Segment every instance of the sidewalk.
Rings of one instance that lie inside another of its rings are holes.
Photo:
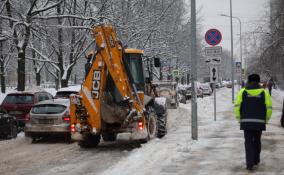
[[[217,113],[217,122],[213,126],[218,125],[219,128],[212,133],[208,132],[210,125],[204,126],[200,126],[200,131],[204,130],[199,137],[199,141],[193,144],[191,150],[191,155],[186,162],[187,166],[187,171],[182,174],[211,174],[215,175],[244,174],[249,174],[245,169],[245,157],[243,131],[239,131],[239,125],[236,121],[233,112],[233,108],[231,107]],[[271,120],[267,126],[267,130],[263,133],[262,140],[262,145],[261,162],[258,169],[253,173],[249,173],[251,174],[268,175],[273,174],[277,175],[284,174],[284,163],[283,165],[284,157],[284,129],[280,125],[280,121],[282,106],[281,97],[275,93],[273,95],[273,114]],[[218,94],[219,101],[217,101],[217,104],[222,105],[220,99],[222,94]]]

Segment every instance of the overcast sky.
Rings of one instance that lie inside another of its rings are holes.
[[[196,4],[197,10],[200,10],[198,14],[198,18],[202,17],[202,31],[203,37],[207,30],[211,28],[215,28],[219,30],[222,34],[223,39],[220,45],[225,49],[230,50],[231,46],[230,26],[230,18],[226,17],[218,16],[222,14],[230,15],[230,0],[196,0]],[[257,26],[261,26],[267,18],[269,10],[269,0],[232,0],[233,16],[240,17],[242,24],[242,35],[246,32],[252,32]],[[234,51],[237,57],[239,56],[239,32],[240,34],[239,22],[235,19],[233,19],[233,25]]]

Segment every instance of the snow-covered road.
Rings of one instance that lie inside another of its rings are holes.
[[[162,139],[155,139],[143,145],[129,141],[121,140],[114,143],[101,143],[98,148],[92,149],[80,149],[76,143],[71,144],[56,142],[44,141],[31,145],[21,132],[18,138],[6,141],[0,141],[0,174],[18,175],[19,174],[38,174],[45,175],[54,174],[67,175],[88,174],[111,175],[115,174],[120,175],[167,175],[172,174],[176,175],[207,174],[225,175],[234,174],[247,174],[245,167],[245,162],[243,133],[239,129],[239,125],[236,121],[232,111],[231,94],[231,89],[224,88],[217,91],[217,121],[214,121],[213,112],[213,96],[198,99],[198,117],[199,137],[198,141],[192,141],[191,137],[190,114],[190,104],[181,104],[180,108],[175,110],[169,110],[168,122],[169,130],[168,134]],[[279,123],[282,107],[283,93],[275,92],[273,95],[273,115],[266,132],[263,133],[262,144],[261,162],[258,169],[254,174],[284,174],[284,128],[281,128]]]

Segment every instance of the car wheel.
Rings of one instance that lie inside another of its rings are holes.
[[[39,138],[37,137],[31,137],[31,143],[33,144],[38,142],[39,140]]]
[[[12,128],[12,130],[11,134],[12,138],[16,138],[18,133],[18,128],[16,124],[14,124]]]

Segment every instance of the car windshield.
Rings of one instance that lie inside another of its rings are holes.
[[[37,114],[58,114],[63,112],[66,108],[66,106],[58,104],[41,104],[43,105],[38,105],[33,107],[31,111],[32,113]]]
[[[55,98],[70,98],[68,97],[72,94],[78,94],[78,92],[74,91],[60,91],[56,93]]]
[[[28,94],[8,94],[5,99],[4,98],[3,104],[32,104],[34,100],[32,99],[34,99],[34,95]]]

